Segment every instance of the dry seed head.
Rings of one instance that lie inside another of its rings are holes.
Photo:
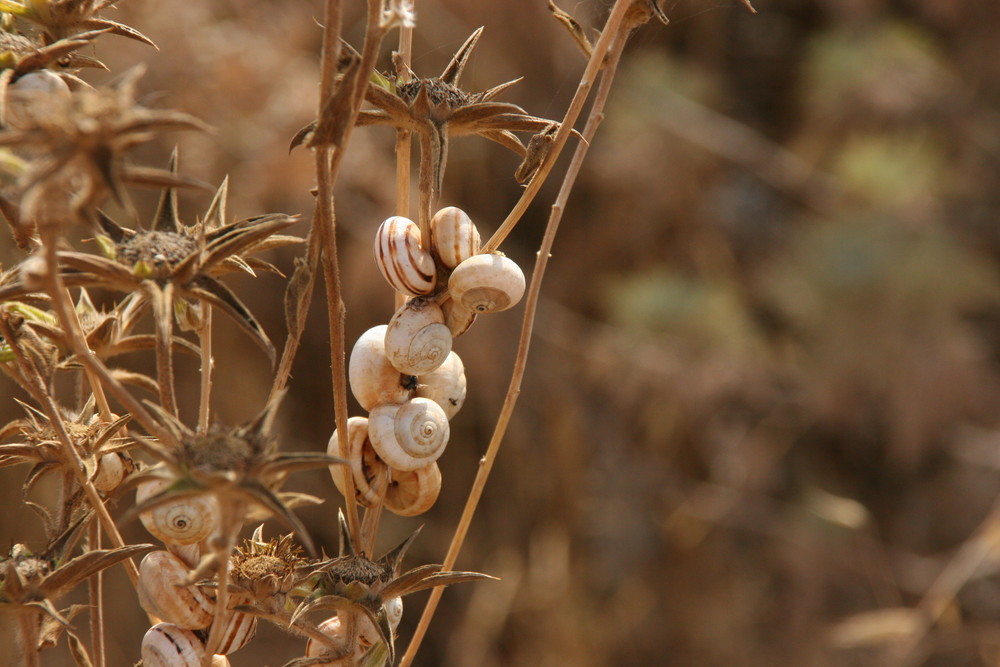
[[[165,279],[170,277],[175,266],[198,250],[198,244],[196,240],[185,235],[173,232],[151,231],[139,231],[117,244],[115,256],[116,261],[132,269],[138,276]]]

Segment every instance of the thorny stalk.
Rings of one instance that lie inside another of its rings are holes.
[[[92,612],[90,616],[90,626],[92,642],[92,654],[96,662],[94,667],[103,667],[105,663],[104,638],[104,613],[105,609],[103,591],[103,572],[98,572],[88,580],[89,596]],[[95,523],[89,527],[89,533],[90,549],[101,549],[101,536],[100,527]]]
[[[559,131],[562,141],[557,137],[555,146],[532,183],[542,180],[550,170],[559,148],[564,144],[595,79],[597,70],[601,72],[601,83],[595,96],[583,134],[584,140],[577,147],[552,208],[527,291],[524,314],[517,352],[507,392],[487,450],[481,461],[444,561],[443,571],[453,569],[501,445],[520,392],[520,387],[526,368],[531,335],[543,277],[565,205],[584,160],[591,140],[603,118],[603,109],[608,97],[620,57],[629,35],[639,24],[625,20],[634,0],[617,0],[588,63],[587,72],[595,72],[589,76],[585,74]],[[412,664],[444,590],[439,587],[432,590],[413,636],[400,664],[404,667]]]
[[[212,315],[211,308],[205,307],[203,311],[203,320],[202,325],[198,332],[201,357],[200,380],[200,391],[198,419],[198,433],[205,433],[209,427],[212,374],[214,363],[212,349]]]
[[[232,612],[229,608],[229,585],[231,570],[231,556],[236,546],[239,533],[243,525],[246,507],[244,503],[219,494],[218,498],[220,532],[212,537],[210,541],[218,567],[216,574],[217,582],[215,608],[215,617],[210,630],[202,660],[203,667],[210,667],[214,655],[223,642],[228,619]]]

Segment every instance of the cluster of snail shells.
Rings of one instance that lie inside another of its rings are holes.
[[[201,543],[213,534],[218,523],[219,509],[214,495],[181,497],[139,515],[147,530],[167,544],[167,550],[154,551],[145,556],[139,565],[138,594],[140,604],[146,612],[164,621],[147,632],[142,645],[144,665],[183,665],[200,665],[205,649],[201,635],[206,636],[215,621],[216,601],[214,593],[188,582],[189,573],[199,560]],[[257,617],[240,612],[231,611],[220,618],[226,624],[222,644],[216,649],[217,657],[223,657],[246,645],[256,633]],[[165,480],[153,480],[141,483],[137,490],[137,502],[141,502],[162,491],[170,483]],[[158,651],[177,645],[170,654],[172,662],[157,662]],[[228,606],[232,607],[239,603],[234,597]]]
[[[358,661],[370,647],[380,640],[379,634],[371,620],[364,613],[358,613],[355,620],[358,624],[357,639],[352,656],[353,660]],[[334,616],[318,624],[319,630],[332,639],[337,646],[344,646],[349,639],[345,634],[340,616]],[[401,597],[395,597],[385,602],[385,609],[390,628],[394,635],[401,620],[403,612],[403,605]],[[310,658],[320,658],[336,650],[310,638],[306,644],[305,657]],[[317,667],[324,667],[344,664],[342,657],[326,662],[316,663]]]
[[[424,244],[417,223],[398,215],[383,221],[376,234],[374,253],[377,266],[391,287],[408,298],[387,323],[370,329],[358,339],[349,357],[348,374],[352,393],[369,416],[349,419],[347,441],[341,450],[340,434],[335,431],[328,445],[328,452],[348,458],[350,466],[332,466],[331,473],[340,493],[347,493],[347,474],[353,478],[357,502],[365,506],[375,505],[384,493],[384,507],[405,517],[423,513],[433,505],[440,491],[441,475],[436,462],[445,450],[450,434],[449,420],[458,412],[467,394],[463,362],[452,349],[453,338],[467,331],[478,314],[496,312],[514,306],[524,293],[525,277],[516,263],[501,254],[479,254],[480,234],[467,214],[452,206],[439,210],[431,219],[429,244]]]

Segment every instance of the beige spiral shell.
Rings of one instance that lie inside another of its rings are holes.
[[[130,467],[124,454],[120,452],[111,452],[101,456],[98,460],[96,473],[92,481],[95,487],[100,491],[107,493],[112,491],[120,485],[129,471]]]
[[[409,398],[409,391],[404,385],[400,372],[390,363],[385,353],[385,341],[387,325],[379,325],[368,330],[359,337],[352,350],[348,365],[348,377],[351,390],[359,404],[367,411],[382,403],[401,403]]]
[[[415,470],[428,466],[440,457],[446,447],[450,431],[446,414],[436,402],[425,398],[414,398],[401,405],[381,405],[372,410],[369,416],[369,439],[381,459],[393,469],[402,471]]]
[[[215,601],[198,587],[184,584],[189,572],[188,567],[175,555],[166,551],[155,551],[146,555],[140,563],[138,585],[138,596],[141,607],[152,615],[185,629],[198,629],[207,628],[212,623],[215,607]]]
[[[477,313],[461,304],[451,297],[440,301],[440,306],[444,315],[446,324],[454,337],[458,337],[466,332],[476,320]]]
[[[339,433],[335,430],[329,441],[327,450],[329,454],[344,457],[349,461],[349,465],[334,465],[329,468],[335,485],[342,495],[346,495],[348,468],[354,480],[356,500],[364,507],[370,507],[378,503],[378,494],[373,486],[379,478],[385,479],[389,476],[387,466],[377,455],[368,438],[368,419],[364,417],[350,417],[347,424],[348,434],[348,449],[343,454],[340,449]]]
[[[198,542],[210,536],[217,525],[219,513],[218,505],[214,496],[202,495],[182,497],[140,514],[140,519],[148,531],[165,543],[183,545]],[[150,480],[139,485],[136,494],[136,502],[142,502],[167,488],[171,483],[166,480]]]
[[[430,223],[430,241],[432,249],[444,267],[452,269],[466,259],[478,253],[480,246],[480,235],[475,225],[466,213],[457,207],[446,207],[436,212]]]
[[[449,279],[449,290],[452,298],[465,307],[477,313],[489,313],[502,311],[515,305],[522,298],[525,288],[525,278],[523,272],[514,261],[501,254],[479,254],[464,261],[454,270]]]
[[[420,376],[414,396],[432,399],[441,406],[450,421],[461,408],[465,400],[467,389],[467,384],[463,363],[457,354],[453,350],[443,364],[431,372]]]
[[[153,626],[144,635],[141,646],[141,654],[144,667],[201,667],[203,657],[205,653],[205,647],[202,641],[190,630],[181,628],[171,623],[164,622]]]
[[[394,289],[409,296],[418,296],[429,293],[434,289],[437,275],[432,255],[422,245],[419,227],[413,221],[401,216],[394,216],[385,220],[377,230],[374,246],[374,253],[376,264],[385,278]]]
[[[387,326],[384,343],[385,354],[392,366],[405,375],[417,376],[433,371],[447,359],[452,347],[452,334],[444,322],[444,316],[440,308],[436,303],[420,298],[415,298],[408,301],[397,310]]]
[[[440,492],[442,479],[439,467],[436,462],[426,467],[411,471],[394,470],[392,474],[392,481],[387,490],[384,504],[387,509],[395,514],[402,516],[414,516],[424,513],[432,507]]]
[[[227,655],[236,651],[245,646],[254,637],[257,627],[257,617],[243,612],[232,612],[228,618],[221,643],[217,650],[218,654]]]
[[[351,664],[359,663],[365,651],[379,639],[377,631],[366,616],[362,612],[356,615],[359,627],[358,640],[352,655],[353,660]],[[331,660],[327,662],[316,663],[317,667],[325,667],[346,664],[344,658],[337,659],[332,656],[333,649],[311,638],[306,642],[305,658],[318,658],[330,655]],[[322,633],[332,638],[340,650],[346,649],[347,639],[339,616],[334,616],[320,623],[318,627]]]

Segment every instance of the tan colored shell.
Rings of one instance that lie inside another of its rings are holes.
[[[332,455],[345,457],[349,462],[349,466],[339,465],[330,466],[330,471],[335,485],[342,495],[346,495],[346,477],[348,468],[354,480],[356,499],[363,507],[370,507],[378,503],[378,494],[373,486],[379,478],[385,479],[388,475],[387,466],[377,455],[368,438],[368,419],[364,417],[350,417],[348,421],[348,447],[345,453],[340,451],[339,432],[335,430],[328,443],[327,452]]]
[[[387,326],[384,343],[385,354],[392,366],[405,375],[418,376],[432,371],[445,361],[452,348],[452,334],[444,322],[444,316],[440,308],[436,303],[420,298],[415,298],[408,301],[397,310]]]
[[[7,94],[6,123],[14,128],[21,129],[30,126],[32,119],[37,116],[39,109],[48,109],[70,100],[73,94],[64,79],[50,70],[42,69],[25,74],[8,86]]]
[[[456,267],[449,279],[449,291],[453,299],[463,306],[477,313],[489,313],[502,311],[515,305],[522,298],[525,288],[525,278],[523,272],[514,261],[500,254],[479,254],[464,261]]]
[[[466,397],[467,385],[463,362],[453,350],[443,364],[433,371],[419,376],[415,396],[432,399],[441,406],[450,421],[461,408]]]
[[[454,337],[458,337],[467,331],[475,321],[477,313],[457,302],[453,298],[449,298],[442,301],[440,305],[445,318],[445,322]]]
[[[357,617],[359,627],[358,640],[352,655],[354,663],[358,663],[367,649],[379,640],[378,633],[365,614],[359,613]],[[334,639],[336,644],[342,649],[346,648],[346,639],[340,617],[334,616],[320,623],[318,627],[322,633]],[[306,643],[305,658],[319,658],[331,654],[333,649],[310,638]],[[316,667],[330,667],[347,664],[343,658],[338,659],[331,657],[329,662],[316,663]]]
[[[203,629],[212,624],[215,607],[214,599],[194,585],[183,585],[189,573],[188,567],[175,555],[166,551],[155,551],[146,555],[140,563],[138,585],[138,595],[140,604],[148,613],[184,629]]]
[[[127,463],[124,454],[119,452],[111,452],[101,456],[98,460],[97,471],[92,481],[95,487],[99,490],[106,493],[112,491],[120,485],[129,471],[130,466]]]
[[[217,650],[218,654],[227,655],[237,651],[248,643],[254,637],[257,627],[257,617],[243,612],[233,612],[228,619],[221,644]]]
[[[141,654],[144,667],[201,667],[201,660],[205,653],[205,647],[201,640],[190,630],[181,628],[171,623],[164,622],[153,626],[144,635],[141,646]]]
[[[402,516],[414,516],[424,513],[432,507],[440,493],[442,477],[438,466],[436,462],[426,467],[411,471],[394,470],[392,474],[392,481],[387,490],[384,504],[387,509],[395,514]]]
[[[401,403],[409,398],[409,390],[405,387],[400,373],[390,362],[386,356],[384,342],[388,325],[379,325],[368,330],[359,337],[352,350],[349,360],[348,369],[349,383],[353,394],[360,405],[367,411],[382,403]]]
[[[426,467],[440,457],[446,447],[450,431],[447,417],[441,407],[434,401],[424,398],[414,398],[401,405],[381,405],[372,410],[369,416],[369,438],[373,447],[383,461],[393,469],[405,471]]]
[[[430,223],[430,242],[432,250],[438,258],[443,266],[452,269],[466,259],[478,253],[480,246],[480,235],[475,225],[466,213],[457,207],[446,207],[435,213]]]
[[[409,296],[418,296],[432,292],[435,285],[437,274],[432,254],[422,246],[419,227],[413,221],[401,216],[394,216],[385,220],[377,230],[374,246],[374,253],[376,264],[385,278],[394,289]]]
[[[170,544],[193,544],[210,536],[217,525],[219,511],[216,499],[209,495],[183,497],[140,514],[140,520],[149,532],[164,542]],[[168,487],[170,483],[166,480],[150,480],[139,485],[136,494],[137,503],[142,502]]]

